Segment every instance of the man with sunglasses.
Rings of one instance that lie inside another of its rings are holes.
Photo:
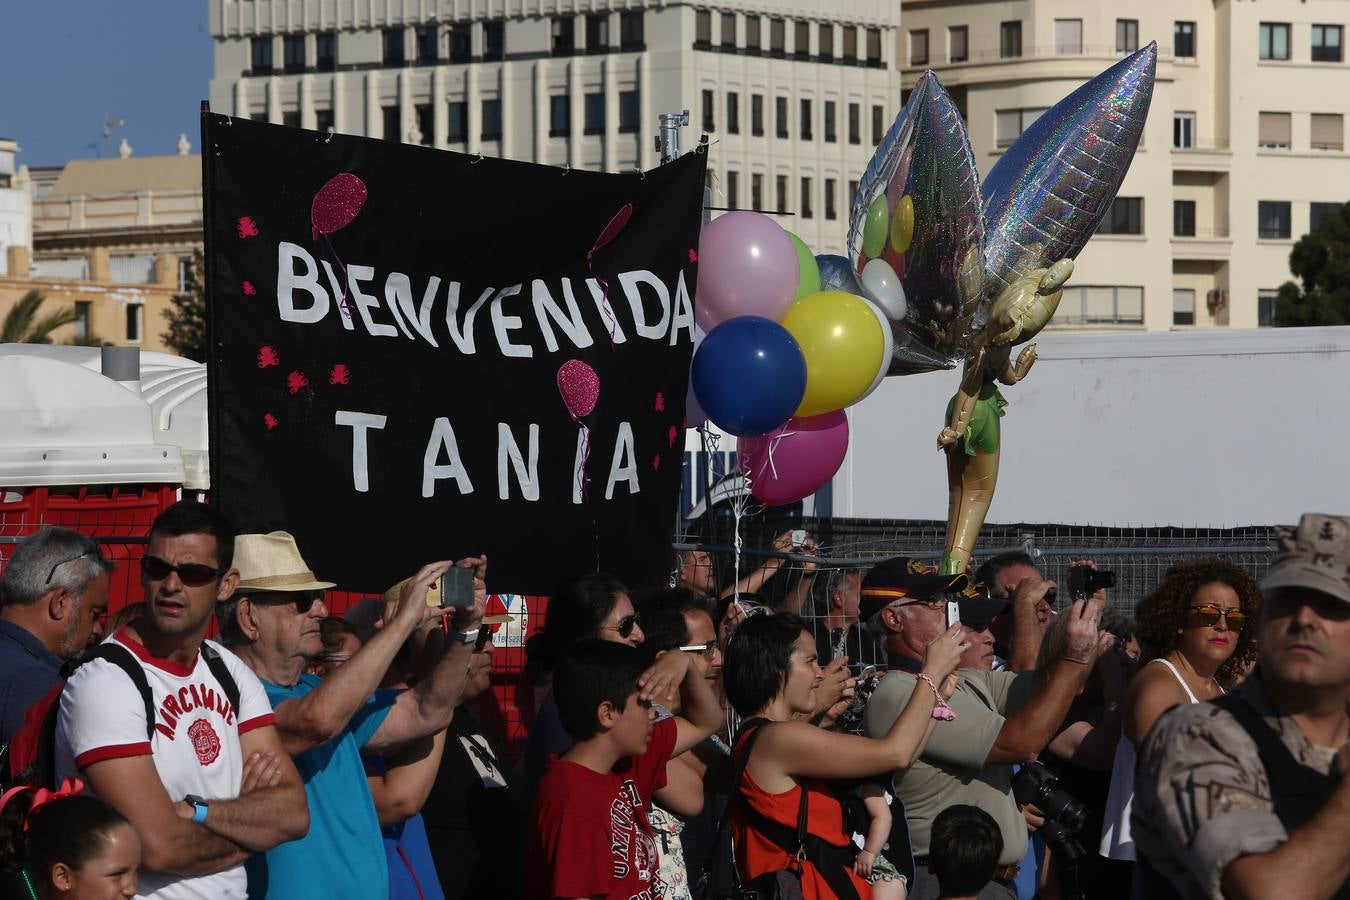
[[[1043,682],[1031,673],[991,672],[994,656],[989,622],[1009,601],[991,598],[969,587],[966,575],[938,575],[914,560],[894,558],[876,566],[863,578],[859,616],[882,637],[890,668],[869,700],[865,715],[868,736],[885,735],[907,703],[913,689],[931,689],[916,679],[928,643],[947,628],[947,601],[956,599],[969,648],[963,658],[959,684],[949,701],[956,718],[937,722],[920,757],[894,786],[906,813],[892,817],[897,825],[907,817],[916,870],[908,895],[911,900],[932,900],[939,895],[937,881],[927,867],[931,826],[939,812],[955,804],[972,804],[985,810],[998,822],[1004,845],[995,879],[979,895],[982,900],[1016,898],[1013,885],[1028,844],[1027,826],[1012,791],[1013,765],[1032,761],[1051,740],[1095,663],[1102,603],[1099,598],[1076,603],[1069,611],[1068,636],[1063,657],[1051,664]]]
[[[136,829],[144,846],[138,896],[175,900],[190,898],[244,898],[248,885],[242,861],[252,854],[304,835],[310,819],[299,777],[280,741],[262,684],[235,655],[204,637],[217,603],[233,591],[238,574],[232,566],[234,539],[232,526],[216,508],[184,500],[163,511],[153,522],[140,568],[146,612],[108,638],[139,664],[143,687],[117,664],[105,658],[90,659],[71,676],[62,693],[56,738],[57,777],[79,775],[97,795],[118,810]],[[147,702],[155,720],[146,723]]]
[[[94,540],[69,529],[49,526],[23,539],[14,549],[0,579],[0,745],[8,744],[23,725],[25,711],[59,682],[62,663],[103,637],[101,619],[108,606],[109,573],[114,569]]]
[[[1148,897],[1311,898],[1350,898],[1350,854],[1345,853],[1345,837],[1350,828],[1350,646],[1350,517],[1305,513],[1296,529],[1282,529],[1279,555],[1260,582],[1262,597],[1259,622],[1241,620],[1241,610],[1193,607],[1196,621],[1216,623],[1223,614],[1228,631],[1257,627],[1258,661],[1254,671],[1232,692],[1213,701],[1178,707],[1160,716],[1141,748],[1136,774],[1131,830]]]
[[[293,537],[285,532],[240,535],[238,539],[238,587],[220,609],[223,639],[262,680],[275,709],[277,727],[287,752],[296,758],[311,809],[309,835],[254,857],[248,863],[251,898],[314,898],[387,896],[390,882],[379,822],[361,758],[362,753],[382,755],[446,729],[465,691],[471,655],[485,608],[486,557],[431,563],[403,583],[382,625],[351,657],[322,680],[304,672],[306,663],[324,652],[318,623],[329,614],[322,593],[334,583],[318,580],[302,557]],[[426,603],[429,590],[453,566],[473,570],[474,603],[454,609],[449,633],[422,627],[440,616]],[[398,653],[414,635],[427,642],[414,655],[435,660],[420,680],[407,691],[380,688]]]

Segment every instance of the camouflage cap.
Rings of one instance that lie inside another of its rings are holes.
[[[1311,513],[1305,513],[1296,528],[1282,527],[1279,532],[1280,555],[1262,579],[1260,585],[1263,592],[1284,588],[1305,588],[1320,591],[1350,604],[1350,517]]]

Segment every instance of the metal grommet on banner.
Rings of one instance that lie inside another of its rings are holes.
[[[326,135],[323,142],[325,145],[330,144],[333,138],[335,133],[333,130],[329,130]]]
[[[482,153],[480,151],[475,154],[475,158],[471,160],[470,165],[476,165],[481,162],[482,162],[484,158]]]
[[[640,181],[645,180],[645,171],[640,168],[635,168],[635,173],[638,177]]]
[[[565,176],[570,174],[571,169],[570,162],[566,162],[562,169],[562,175]]]

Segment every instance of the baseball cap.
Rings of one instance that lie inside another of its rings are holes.
[[[861,622],[868,622],[882,609],[900,600],[928,600],[953,590],[964,590],[969,583],[966,574],[942,575],[916,560],[905,557],[896,557],[878,564],[866,573],[861,584],[859,611]]]
[[[1296,528],[1281,527],[1278,536],[1280,554],[1259,583],[1263,593],[1282,588],[1306,588],[1322,592],[1350,604],[1350,517],[1305,512]]]

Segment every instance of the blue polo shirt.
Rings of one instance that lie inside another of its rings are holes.
[[[24,713],[30,705],[46,695],[60,680],[61,659],[49,649],[33,634],[15,623],[0,618],[0,744],[7,744],[23,724]]]

